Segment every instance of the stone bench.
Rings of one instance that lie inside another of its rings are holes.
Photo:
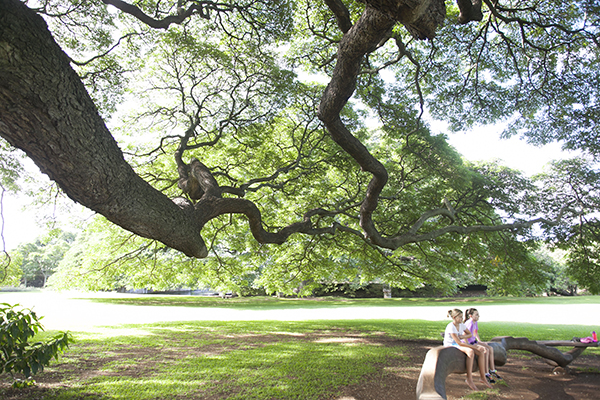
[[[426,355],[417,384],[416,395],[417,393],[417,400],[434,400],[447,399],[446,394],[445,384],[447,376],[453,373],[462,374],[466,373],[466,355],[456,347],[449,347],[439,346],[429,350]],[[501,366],[505,364],[507,359],[506,351],[500,343],[488,343],[494,348],[494,359],[496,366]],[[478,371],[478,358],[476,355],[473,367],[473,371]]]
[[[454,347],[439,346],[429,350],[426,355],[418,381],[416,392],[417,400],[447,400],[445,385],[447,376],[453,373],[466,373],[466,354]],[[598,343],[584,343],[573,341],[532,341],[526,338],[515,338],[507,336],[494,338],[488,344],[494,348],[494,360],[497,367],[507,364],[507,350],[522,350],[534,353],[544,358],[552,364],[564,368],[582,353],[588,347],[598,347]],[[563,353],[554,347],[574,347],[569,352]],[[472,370],[478,371],[477,356]]]

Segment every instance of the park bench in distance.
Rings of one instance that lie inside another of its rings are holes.
[[[445,385],[447,376],[452,373],[466,373],[466,354],[454,347],[439,346],[429,350],[424,361],[417,385],[416,394],[417,400],[447,400]],[[526,338],[516,338],[506,336],[493,338],[489,343],[494,349],[494,360],[497,367],[507,364],[507,350],[518,350],[529,351],[542,357],[550,364],[558,368],[565,368],[588,347],[598,347],[598,342],[586,343],[575,341],[532,341]],[[565,353],[562,352],[555,347],[573,347],[573,349]],[[476,356],[473,368],[474,372],[478,370],[478,361]]]

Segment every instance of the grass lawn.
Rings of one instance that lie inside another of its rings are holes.
[[[581,304],[600,304],[600,296],[548,297],[488,297],[438,298],[395,298],[391,299],[375,298],[364,299],[356,298],[325,297],[317,298],[279,298],[267,296],[261,297],[246,297],[227,299],[216,297],[190,296],[168,296],[154,295],[132,296],[124,295],[124,296],[83,298],[98,302],[127,305],[164,306],[197,307],[213,307],[257,310],[262,309],[283,309],[341,307],[399,307],[408,306],[412,307],[425,306],[463,307],[474,302],[481,305],[556,304],[576,305]]]
[[[408,349],[383,345],[381,339],[430,339],[437,340],[446,323],[413,320],[371,320],[367,321],[323,321],[289,322],[271,321],[249,322],[197,322],[171,323],[108,328],[102,333],[75,333],[76,341],[64,356],[45,371],[44,375],[59,377],[60,386],[43,389],[44,399],[171,399],[188,398],[225,399],[323,399],[337,392],[341,387],[357,383],[366,375],[375,373],[382,364],[409,357]],[[506,334],[508,330],[513,336],[525,336],[531,339],[553,339],[586,335],[589,327],[574,327],[522,324],[510,326],[497,323],[488,323],[483,326],[488,337]],[[39,399],[40,391],[33,388],[22,392],[32,395],[21,399]],[[0,398],[7,398],[12,389],[0,385]]]
[[[398,320],[381,320],[323,321],[200,321],[107,327],[100,332],[74,332],[75,342],[65,354],[37,377],[40,386],[17,391],[9,387],[9,377],[1,376],[0,398],[5,399],[191,399],[333,399],[343,387],[359,383],[365,377],[376,373],[386,364],[401,364],[411,356],[410,349],[395,345],[398,339],[442,341],[440,335],[448,321]],[[382,305],[391,301],[328,300],[234,299],[225,300],[188,297],[147,297],[97,300],[147,305],[149,301],[164,305],[207,306],[213,302],[241,307],[323,306],[327,304]],[[565,339],[590,335],[589,326],[514,324],[487,322],[480,325],[482,339],[507,335],[534,339]],[[419,299],[419,305],[440,304],[432,300]],[[600,349],[588,349],[585,353],[600,354]],[[457,299],[443,304],[450,307],[461,300]],[[398,299],[395,306],[405,300]]]

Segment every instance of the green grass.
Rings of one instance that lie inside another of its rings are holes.
[[[575,367],[574,370],[583,373],[587,373],[600,374],[600,368],[594,367]]]
[[[147,345],[155,343],[162,337],[160,333],[164,330],[169,336],[182,340],[196,336],[197,332],[203,332],[213,338],[218,334],[226,336],[255,335],[261,334],[268,335],[284,335],[305,334],[313,332],[327,333],[346,332],[357,332],[367,336],[384,334],[389,337],[401,339],[414,340],[424,339],[431,340],[441,340],[440,334],[446,327],[448,321],[400,320],[320,320],[316,321],[205,321],[173,322],[142,325],[135,325],[120,327],[125,333],[120,333],[118,328],[108,328],[103,335],[80,333],[77,335],[91,341],[98,337],[100,341],[109,338],[117,342],[122,338],[126,344],[131,336],[135,337],[135,342]],[[589,326],[583,325],[554,325],[496,322],[480,323],[480,335],[485,341],[497,336],[527,337],[532,340],[568,340],[575,336],[581,337],[589,335]],[[119,332],[118,336],[112,337],[111,331]]]
[[[392,359],[405,357],[402,348],[392,348],[375,344],[356,344],[352,341],[332,342],[321,339],[349,332],[367,337],[372,335],[381,336],[381,331],[360,333],[361,325],[350,322],[332,325],[323,322],[315,324],[268,321],[264,322],[202,322],[170,323],[128,327],[129,334],[118,336],[103,334],[76,333],[77,342],[51,371],[57,373],[71,372],[64,375],[62,382],[69,388],[54,391],[51,398],[60,399],[74,399],[89,395],[105,396],[112,399],[154,399],[178,396],[215,396],[230,399],[309,399],[322,398],[329,393],[334,393],[341,387],[359,382],[362,376],[377,372],[377,366]],[[90,363],[96,365],[96,373],[84,380],[80,380],[76,368]],[[136,334],[136,328],[145,333],[141,338]]]
[[[43,398],[60,400],[99,399],[185,399],[189,398],[270,399],[286,400],[335,398],[343,387],[364,381],[370,375],[380,373],[383,365],[401,361],[410,356],[404,348],[382,344],[381,339],[428,340],[441,341],[440,335],[449,321],[397,320],[320,320],[316,321],[194,321],[108,327],[90,332],[74,332],[75,342],[67,353],[44,371],[57,383],[50,388],[26,388],[18,399],[26,400]],[[439,303],[430,299],[418,299],[413,302],[406,299],[309,300],[258,298],[221,300],[186,296],[151,296],[117,299],[94,299],[122,304],[186,305],[205,308],[210,304],[225,304],[229,307],[295,308],[332,306],[431,305],[451,307],[458,298]],[[479,335],[488,340],[495,336],[527,337],[533,340],[563,340],[590,335],[590,326],[576,326],[489,322],[481,322]],[[504,299],[477,299],[478,304],[486,300],[494,304],[512,300]],[[600,297],[574,298],[578,301],[598,302]],[[0,384],[0,398],[5,398],[8,388]],[[586,349],[586,354],[600,354],[600,348]],[[514,299],[514,305],[534,299]],[[543,304],[549,304],[558,300],[545,298]],[[52,335],[56,332],[44,332],[40,337]],[[560,298],[562,302],[575,300]],[[340,337],[346,340],[329,340]]]
[[[403,348],[380,345],[377,338],[418,339],[440,340],[439,334],[447,323],[416,320],[361,320],[357,321],[305,321],[293,322],[271,321],[191,322],[165,323],[107,328],[101,333],[75,332],[76,342],[66,354],[45,372],[59,375],[62,387],[46,393],[46,398],[61,400],[108,398],[113,399],[145,399],[198,398],[202,397],[236,399],[319,399],[338,392],[341,387],[360,382],[367,375],[376,373],[382,364],[409,356]],[[580,326],[487,323],[480,326],[486,337],[503,335],[524,336],[533,339],[561,339],[587,333],[588,327]],[[368,339],[363,341],[332,341],[324,339],[347,336]],[[85,377],[79,370],[87,365]],[[30,393],[37,395],[35,387]]]
[[[172,295],[168,296],[156,295],[132,296],[125,295],[121,297],[101,298],[96,297],[84,298],[91,301],[113,304],[149,306],[213,307],[257,310],[264,309],[295,309],[341,307],[399,307],[434,306],[457,307],[475,303],[482,305],[557,304],[600,304],[600,296],[550,297],[505,297],[429,298],[353,299],[334,297],[310,298],[247,297],[227,299],[222,299],[218,297],[182,296]]]
[[[487,390],[471,393],[470,393],[461,398],[461,400],[485,400],[489,399],[491,395],[498,395],[500,390],[496,389],[485,389]]]

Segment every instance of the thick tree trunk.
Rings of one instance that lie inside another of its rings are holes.
[[[54,41],[43,19],[17,0],[0,0],[0,135],[14,146],[24,150],[40,169],[58,184],[70,198],[103,215],[116,224],[143,237],[156,239],[191,256],[206,257],[206,247],[200,235],[200,226],[191,213],[181,208],[138,176],[124,159],[122,153],[104,123],[80,79],[71,67],[68,58]]]
[[[70,198],[103,215],[114,223],[141,236],[157,240],[192,257],[205,257],[208,251],[199,233],[206,222],[222,214],[237,213],[246,215],[255,238],[262,243],[282,243],[292,234],[298,232],[314,235],[344,230],[357,234],[355,230],[333,223],[331,227],[319,228],[312,226],[311,217],[326,214],[327,210],[309,210],[301,220],[273,233],[264,230],[259,209],[252,202],[242,199],[220,197],[226,189],[220,187],[208,169],[196,159],[188,166],[179,158],[180,185],[186,190],[197,189],[189,195],[198,202],[194,205],[186,200],[174,202],[153,188],[132,170],[104,123],[80,79],[71,67],[68,58],[54,41],[43,19],[17,0],[0,0],[0,135],[14,146],[23,150]],[[415,37],[432,38],[445,13],[444,0],[364,0],[368,6],[359,21],[353,27],[341,1],[332,0],[327,3],[332,7],[344,35],[339,48],[337,62],[332,79],[324,93],[319,109],[319,116],[331,133],[334,140],[359,163],[362,169],[373,174],[360,213],[360,225],[373,244],[394,249],[406,243],[426,240],[450,232],[463,232],[466,228],[454,226],[419,236],[415,235],[425,219],[449,210],[436,210],[423,216],[407,234],[392,239],[382,236],[378,231],[371,216],[377,207],[379,196],[387,181],[387,170],[344,125],[340,117],[340,112],[354,91],[363,57],[389,37],[390,31],[397,22],[402,22]],[[471,8],[466,0],[464,9],[469,10],[479,3],[475,0]],[[126,3],[105,1],[126,7]],[[501,225],[493,230],[505,229]]]

